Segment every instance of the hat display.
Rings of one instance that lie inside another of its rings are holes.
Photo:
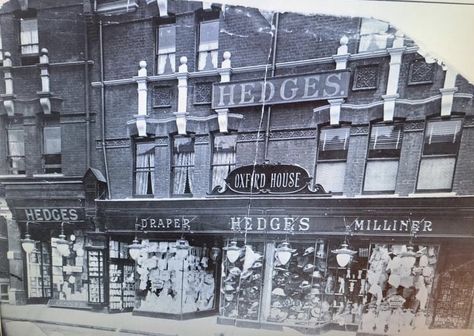
[[[313,271],[314,269],[314,265],[312,264],[307,264],[303,267],[303,271],[305,272],[309,272],[308,273]]]
[[[306,280],[302,282],[299,287],[302,289],[307,289],[311,288],[311,284],[307,281]]]
[[[317,270],[313,272],[311,276],[314,278],[321,278],[321,274],[319,270]]]
[[[237,267],[234,267],[230,269],[229,272],[231,274],[235,276],[239,276],[241,274],[241,270]]]
[[[308,255],[314,253],[315,250],[313,246],[306,248],[303,254],[303,256],[307,256]]]
[[[283,289],[281,288],[276,288],[272,291],[272,295],[282,296],[286,296],[286,295]]]

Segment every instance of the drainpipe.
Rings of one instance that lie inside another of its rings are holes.
[[[84,78],[84,99],[86,126],[86,171],[91,165],[91,150],[90,145],[91,147],[90,134],[90,118],[89,95],[89,75],[88,62],[89,58],[88,43],[88,28],[87,17],[84,17]]]
[[[101,19],[99,22],[99,42],[100,64],[100,70],[101,92],[101,141],[103,156],[105,173],[106,175],[107,184],[108,200],[112,198],[108,167],[107,158],[105,138],[106,133],[105,126],[105,95],[104,72],[104,64],[103,41],[103,24]]]
[[[271,77],[275,77],[276,67],[276,59],[277,41],[278,37],[279,17],[279,12],[275,13],[275,32],[273,38],[272,62],[272,66]],[[265,136],[264,151],[264,162],[268,162],[268,152],[270,132],[271,110],[271,106],[267,106],[267,116]]]

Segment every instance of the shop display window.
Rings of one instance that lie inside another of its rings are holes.
[[[259,320],[260,316],[263,280],[264,274],[264,243],[248,243],[237,252],[238,256],[231,256],[235,251],[226,250],[223,256],[223,263],[221,283],[221,293],[220,314],[225,317],[242,319],[247,320]]]
[[[439,250],[436,246],[393,244],[372,244],[366,281],[367,298],[362,317],[359,330],[365,332],[372,332],[384,334],[405,334],[415,329],[420,330],[427,328],[427,322],[431,320],[429,305]]]
[[[121,311],[133,309],[135,302],[135,269],[133,261],[128,256],[128,252],[127,243],[111,240],[109,242],[109,310],[114,311]]]
[[[69,256],[63,256],[59,251],[57,247],[57,238],[51,238],[52,267],[53,283],[53,299],[72,301],[87,301],[88,299],[87,256],[84,249],[85,238],[79,229],[69,236]]]
[[[26,255],[28,282],[28,298],[49,298],[52,296],[51,287],[51,262],[50,245],[45,242],[37,242],[35,248],[32,253]]]
[[[87,253],[88,268],[89,290],[89,294],[88,299],[89,303],[94,304],[102,304],[105,302],[104,295],[104,259],[102,250],[88,250]]]
[[[139,306],[135,308],[134,312],[140,312],[172,314],[182,314],[215,310],[215,280],[216,270],[215,265],[209,259],[209,251],[208,247],[189,246],[184,239],[177,242],[151,242],[143,239],[139,256],[136,263],[136,269],[138,276],[138,287]]]

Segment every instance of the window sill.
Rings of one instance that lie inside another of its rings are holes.
[[[64,177],[64,174],[60,173],[53,173],[47,174],[49,173],[45,173],[43,174],[33,174],[33,177],[37,178],[40,177],[38,178],[45,177]]]
[[[457,193],[452,191],[447,191],[439,190],[441,191],[433,190],[426,190],[422,191],[417,191],[414,193],[408,194],[408,197],[414,197],[412,198],[421,197],[448,197],[457,196]]]
[[[6,175],[0,175],[0,179],[9,179],[24,178],[28,175],[24,174],[8,174]]]

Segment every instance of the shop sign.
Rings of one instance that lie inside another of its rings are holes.
[[[355,232],[375,232],[379,231],[390,232],[433,232],[433,225],[432,221],[426,220],[424,218],[420,220],[408,219],[362,219],[356,218],[349,227]]]
[[[217,83],[213,84],[212,109],[225,109],[233,107],[249,106],[253,106],[265,104],[277,104],[343,98],[348,96],[350,73],[348,70],[279,77],[257,80],[221,83]]]
[[[84,220],[84,209],[80,208],[25,208],[16,210],[17,220],[21,221],[42,222],[48,222],[71,221],[77,221]]]
[[[236,216],[230,218],[229,225],[232,231],[260,231],[264,232],[273,231],[285,231],[289,232],[300,231],[310,231],[311,218],[307,217],[258,217]]]
[[[191,229],[190,224],[196,217],[190,217],[181,216],[177,217],[151,217],[143,218],[139,219],[138,224],[140,229],[145,231],[148,230],[166,230],[175,231],[177,230],[188,231]]]
[[[213,190],[212,194],[236,193],[237,194],[283,194],[304,193],[328,195],[321,185],[316,185],[310,190],[312,178],[304,168],[295,165],[277,164],[262,164],[260,165],[248,165],[239,167],[230,172],[225,181],[225,187],[218,186]]]

